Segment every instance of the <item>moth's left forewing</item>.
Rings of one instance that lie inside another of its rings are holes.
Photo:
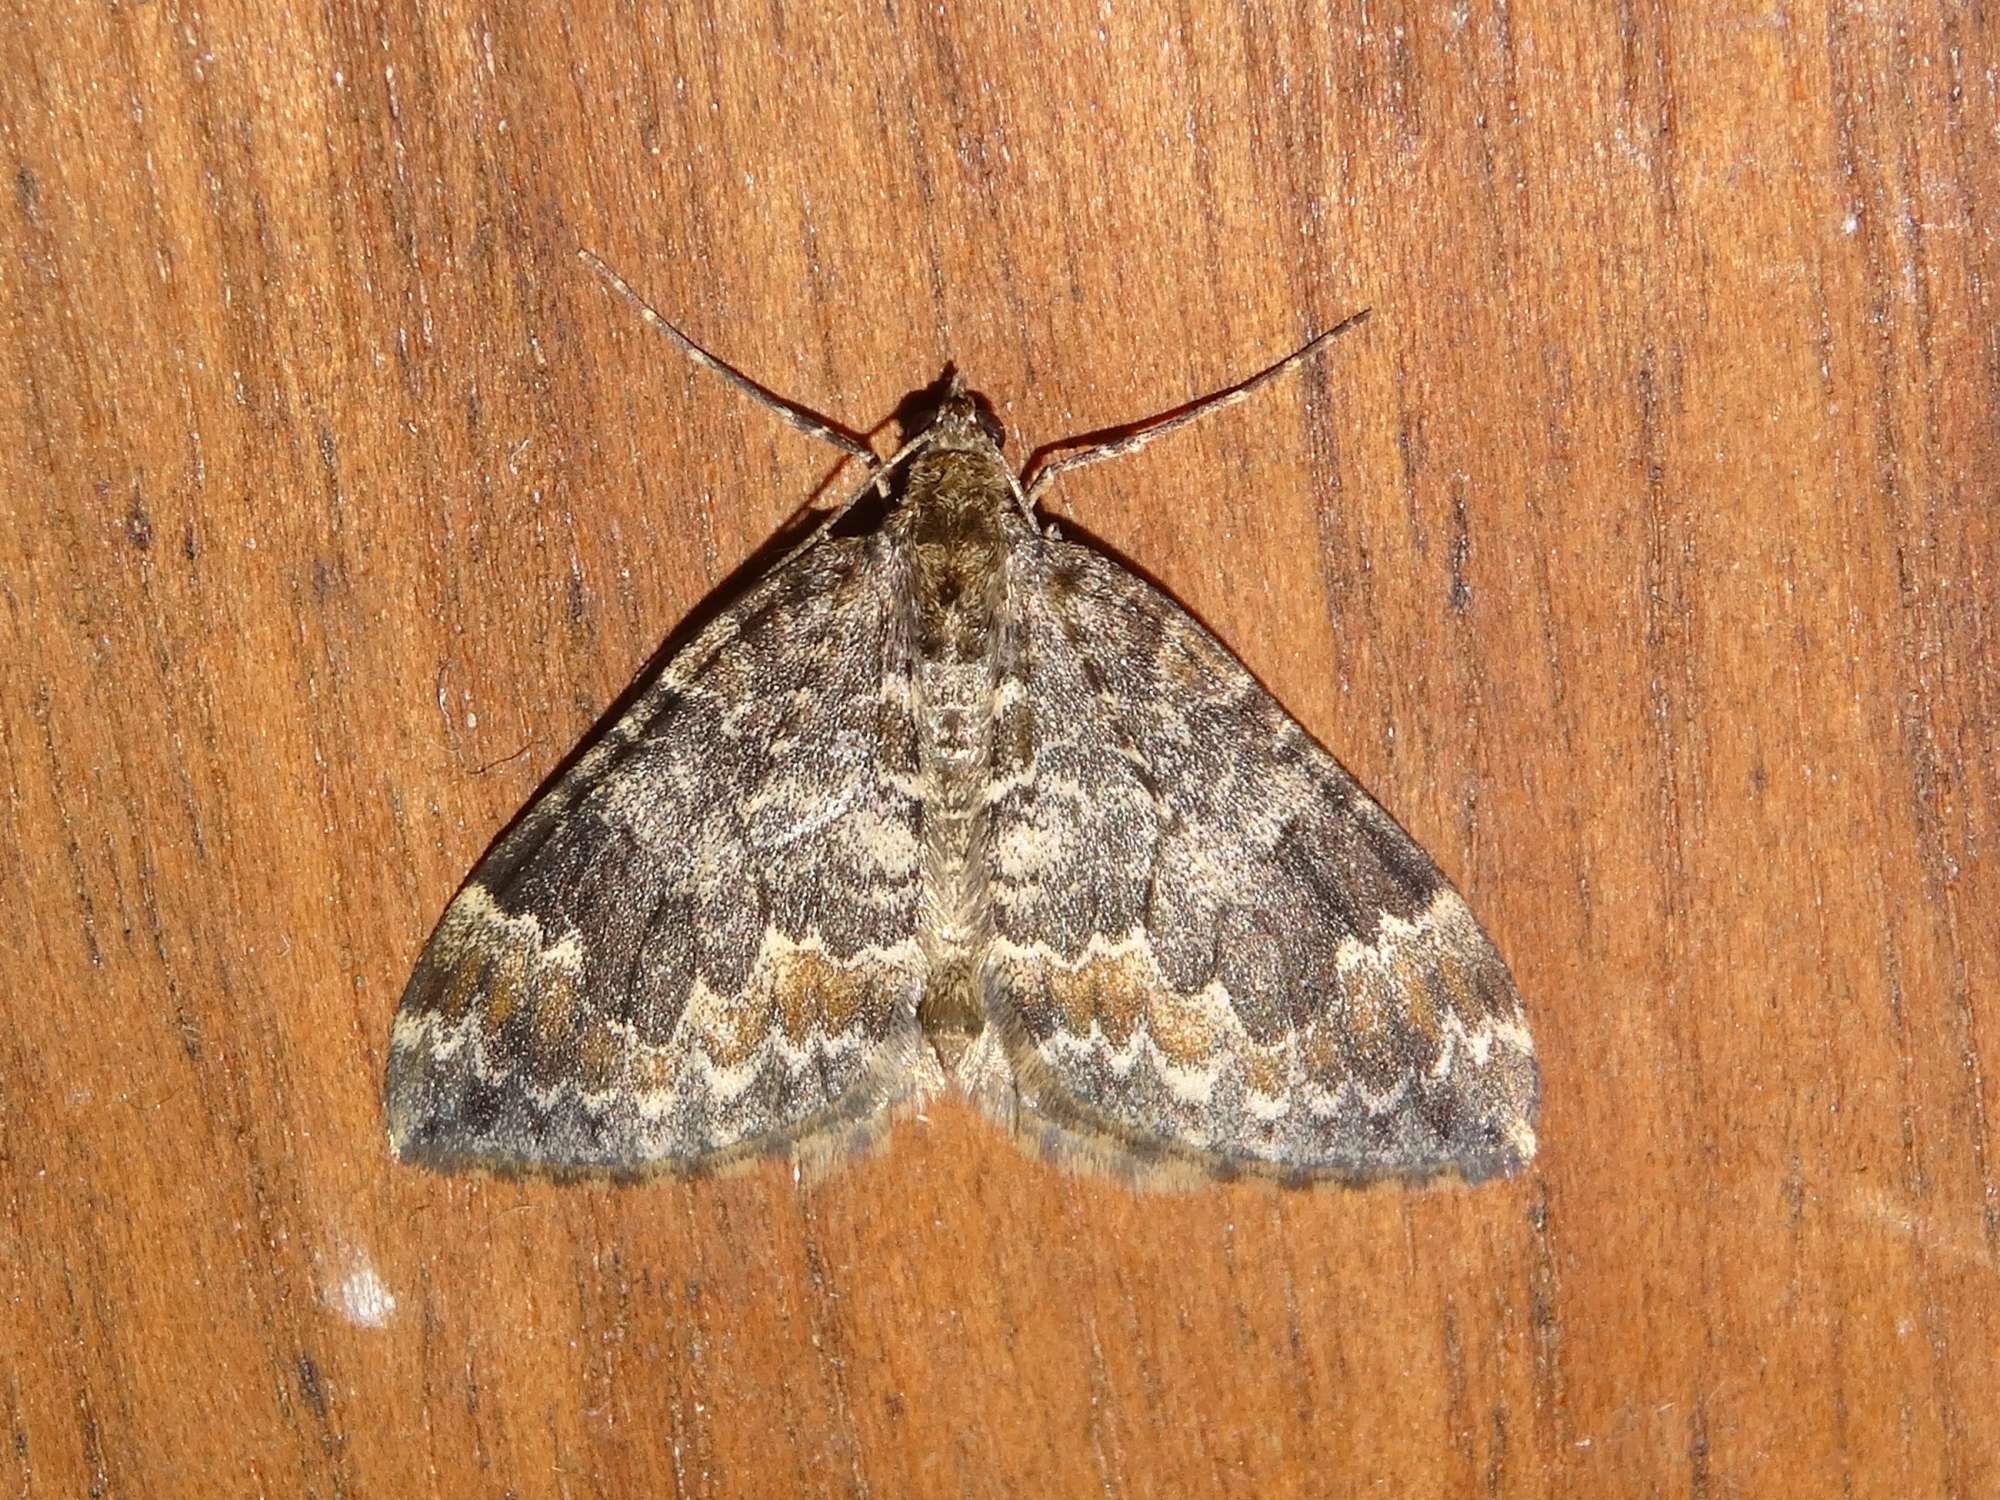
[[[989,1023],[1012,1068],[1005,1087],[988,1080],[974,1096],[1064,1155],[1153,1178],[1191,1171],[1347,1181],[1456,1175],[1473,1180],[1514,1170],[1534,1153],[1538,1079],[1524,1016],[1506,964],[1432,861],[1196,622],[1136,576],[1087,548],[1036,539],[1017,550],[1008,581],[1016,628],[1003,669],[989,817],[994,934],[987,964]]]

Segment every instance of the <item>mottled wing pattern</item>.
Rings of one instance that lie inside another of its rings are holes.
[[[1196,622],[1133,574],[1081,546],[1038,539],[1015,548],[1008,584],[1017,627],[1000,686],[989,830],[994,938],[988,962],[989,1021],[1012,1065],[1012,1086],[977,1088],[981,1102],[1057,1150],[1140,1171],[1190,1164],[1209,1171],[1357,1181],[1454,1171],[1472,1180],[1511,1170],[1533,1154],[1538,1076],[1518,997],[1501,958],[1429,858]]]
[[[759,585],[672,660],[649,692],[492,850],[445,913],[406,990],[395,1027],[386,1090],[392,1140],[402,1157],[431,1165],[620,1172],[707,1167],[774,1149],[810,1150],[860,1132],[880,1105],[925,1083],[914,1012],[922,981],[916,764],[896,563],[881,538],[825,541]]]

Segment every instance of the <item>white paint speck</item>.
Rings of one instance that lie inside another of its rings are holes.
[[[355,1326],[370,1328],[385,1327],[396,1306],[396,1300],[371,1266],[364,1261],[342,1281],[339,1287],[340,1309]]]

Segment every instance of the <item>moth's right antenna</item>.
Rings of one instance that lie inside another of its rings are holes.
[[[797,430],[831,444],[866,463],[872,472],[882,464],[873,449],[857,436],[835,427],[802,407],[776,394],[693,342],[658,313],[636,291],[590,250],[578,250],[579,258],[601,276],[619,294],[632,305],[649,328],[665,337],[697,367],[713,372],[740,391],[755,399]]]
[[[1030,508],[1061,474],[1088,464],[1135,452],[1154,439],[1201,417],[1239,402],[1263,385],[1292,370],[1338,336],[1362,324],[1371,314],[1366,308],[1317,335],[1288,357],[1239,383],[1162,414],[1116,428],[1060,441],[1042,448],[1024,479],[1026,503]],[[1090,444],[1054,460],[1041,456],[1073,443]]]

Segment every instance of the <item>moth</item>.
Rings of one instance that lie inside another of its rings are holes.
[[[1496,949],[1429,857],[1199,623],[1121,564],[1036,520],[1035,503],[1060,472],[1132,449],[1283,374],[1358,318],[1241,385],[1016,476],[989,411],[953,376],[934,412],[889,460],[750,382],[666,324],[594,256],[584,257],[690,358],[872,465],[863,490],[887,497],[879,528],[847,536],[826,524],[673,655],[649,690],[494,845],[446,910],[409,980],[394,1025],[385,1089],[390,1140],[398,1157],[433,1168],[618,1176],[709,1171],[777,1154],[822,1171],[873,1141],[892,1114],[949,1089],[1055,1160],[1158,1182],[1253,1174],[1290,1182],[1491,1177],[1534,1155],[1539,1076],[1520,998]]]

